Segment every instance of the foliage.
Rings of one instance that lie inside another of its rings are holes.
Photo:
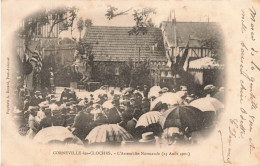
[[[154,24],[151,23],[151,18],[149,18],[151,14],[156,14],[156,10],[152,8],[145,8],[143,9],[141,10],[143,11],[138,10],[134,10],[133,17],[134,17],[134,21],[136,22],[135,26],[133,26],[132,30],[128,31],[129,35],[139,35],[140,33],[144,35],[148,32],[148,27],[152,27],[150,26]]]
[[[149,84],[150,78],[149,80],[150,76],[149,64],[147,61],[139,62],[138,63],[135,67],[133,67],[133,63],[131,59],[129,59],[129,60],[123,68],[122,67],[121,77],[124,81],[124,82],[130,86],[135,86],[140,85]],[[147,34],[148,30],[149,27],[153,27],[155,26],[152,21],[151,16],[152,14],[156,14],[156,9],[152,8],[144,8],[141,10],[138,9],[133,11],[133,20],[135,21],[135,25],[132,28],[128,33],[130,35],[136,35],[136,36],[140,34],[143,35]],[[112,6],[109,6],[106,15],[109,20],[113,19],[114,17],[127,14],[131,9],[129,9],[125,11],[117,12],[118,10],[119,9]]]
[[[85,23],[85,27],[87,28],[91,26],[93,25],[91,24],[93,24],[91,19],[87,19],[83,22]]]
[[[108,17],[106,18],[110,20],[117,16],[124,15],[126,15],[132,8],[129,9],[124,11],[118,12],[116,11],[119,9],[112,6],[108,6],[108,9],[106,14],[104,14]]]
[[[74,7],[61,7],[63,8],[58,8],[49,10],[43,9],[29,16],[24,19],[24,27],[18,30],[19,36],[25,39],[25,46],[27,47],[30,41],[30,40],[34,38],[36,34],[38,26],[42,26],[48,24],[50,25],[50,29],[48,33],[49,38],[55,26],[61,23],[63,24],[64,29],[61,29],[61,31],[66,30],[70,27],[72,27],[77,14],[76,14],[78,9]]]
[[[215,36],[210,38],[202,41],[202,47],[206,47],[210,49],[215,56],[216,57],[213,57],[218,59],[223,53],[223,48],[222,43],[223,43],[219,37],[220,36],[222,35],[218,35],[218,37],[216,37],[217,35]]]

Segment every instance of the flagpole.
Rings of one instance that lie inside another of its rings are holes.
[[[174,56],[173,54],[174,58],[174,63],[176,63],[177,49],[177,33],[176,22],[175,13],[175,9],[174,11],[174,17],[173,21],[174,31],[174,41],[175,45]],[[174,72],[174,85],[176,89],[177,83],[176,72]]]

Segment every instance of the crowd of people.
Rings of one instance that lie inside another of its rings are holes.
[[[28,128],[25,138],[34,139],[35,135],[42,130],[49,127],[62,126],[68,129],[73,135],[81,140],[86,146],[94,144],[143,144],[156,144],[159,140],[174,143],[172,144],[185,143],[196,143],[193,133],[213,128],[216,123],[218,114],[224,107],[222,101],[224,97],[224,87],[218,89],[213,85],[208,85],[204,87],[205,96],[198,96],[195,94],[190,94],[186,86],[179,86],[178,91],[175,89],[170,90],[166,87],[162,88],[156,86],[149,88],[145,85],[142,87],[130,87],[118,90],[104,86],[93,92],[86,92],[85,98],[79,98],[73,89],[65,88],[60,95],[43,93],[40,91],[36,91],[31,95],[27,90],[21,89],[17,95],[16,110],[16,115],[21,115],[19,119],[20,125],[25,124]],[[203,98],[215,98],[212,100],[203,100],[212,103],[202,103],[203,108],[196,108],[196,101]],[[172,118],[168,118],[172,111],[178,116]],[[204,110],[205,105],[210,105],[214,107]],[[194,125],[199,126],[195,128],[189,125],[194,120]],[[202,118],[192,117],[198,115],[198,111]],[[94,133],[98,128],[103,128]],[[92,138],[95,133],[97,138]],[[185,116],[181,113],[186,111]],[[210,116],[207,114],[202,114],[210,112]],[[195,105],[191,105],[194,100]],[[171,122],[168,126],[168,121]]]

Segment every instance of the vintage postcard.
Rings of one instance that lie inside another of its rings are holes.
[[[1,164],[5,166],[73,165],[146,165],[180,165],[219,166],[223,165],[260,166],[260,13],[260,0],[210,0],[206,1],[170,0],[107,0],[80,0],[76,1],[62,0],[56,1],[6,0],[2,2],[1,71]]]

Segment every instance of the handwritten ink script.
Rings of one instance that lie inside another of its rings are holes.
[[[236,140],[248,142],[248,152],[251,156],[253,154],[255,149],[254,142],[257,141],[253,139],[254,124],[257,119],[256,114],[259,110],[259,103],[257,103],[256,84],[258,77],[256,76],[260,74],[260,64],[258,60],[260,55],[256,42],[260,39],[257,39],[255,34],[257,29],[255,29],[256,21],[259,20],[257,13],[254,7],[252,6],[246,9],[241,9],[241,30],[240,53],[240,97],[239,95],[240,108],[237,112],[238,114],[237,118],[229,119],[228,133],[229,133],[228,139],[228,143],[227,148],[223,150],[223,143],[222,132],[218,131],[220,135],[221,139],[222,147],[222,155],[224,163],[232,164],[232,150],[233,142],[238,141]]]
[[[260,73],[259,63],[260,62],[256,60],[259,58],[259,52],[256,41],[260,39],[256,39],[256,31],[255,26],[257,18],[257,12],[253,6],[248,9],[244,10],[244,9],[241,10],[242,14],[241,21],[242,19],[243,24],[241,27],[241,32],[243,38],[241,42],[241,54],[240,59],[241,57],[240,68],[240,119],[237,119],[237,121],[238,137],[241,139],[247,139],[248,143],[248,150],[251,155],[255,148],[254,144],[254,140],[251,134],[254,128],[254,123],[256,120],[256,112],[260,110],[258,110],[259,105],[256,99],[256,79],[260,79],[256,76]],[[250,35],[249,39],[246,38],[246,35]]]

